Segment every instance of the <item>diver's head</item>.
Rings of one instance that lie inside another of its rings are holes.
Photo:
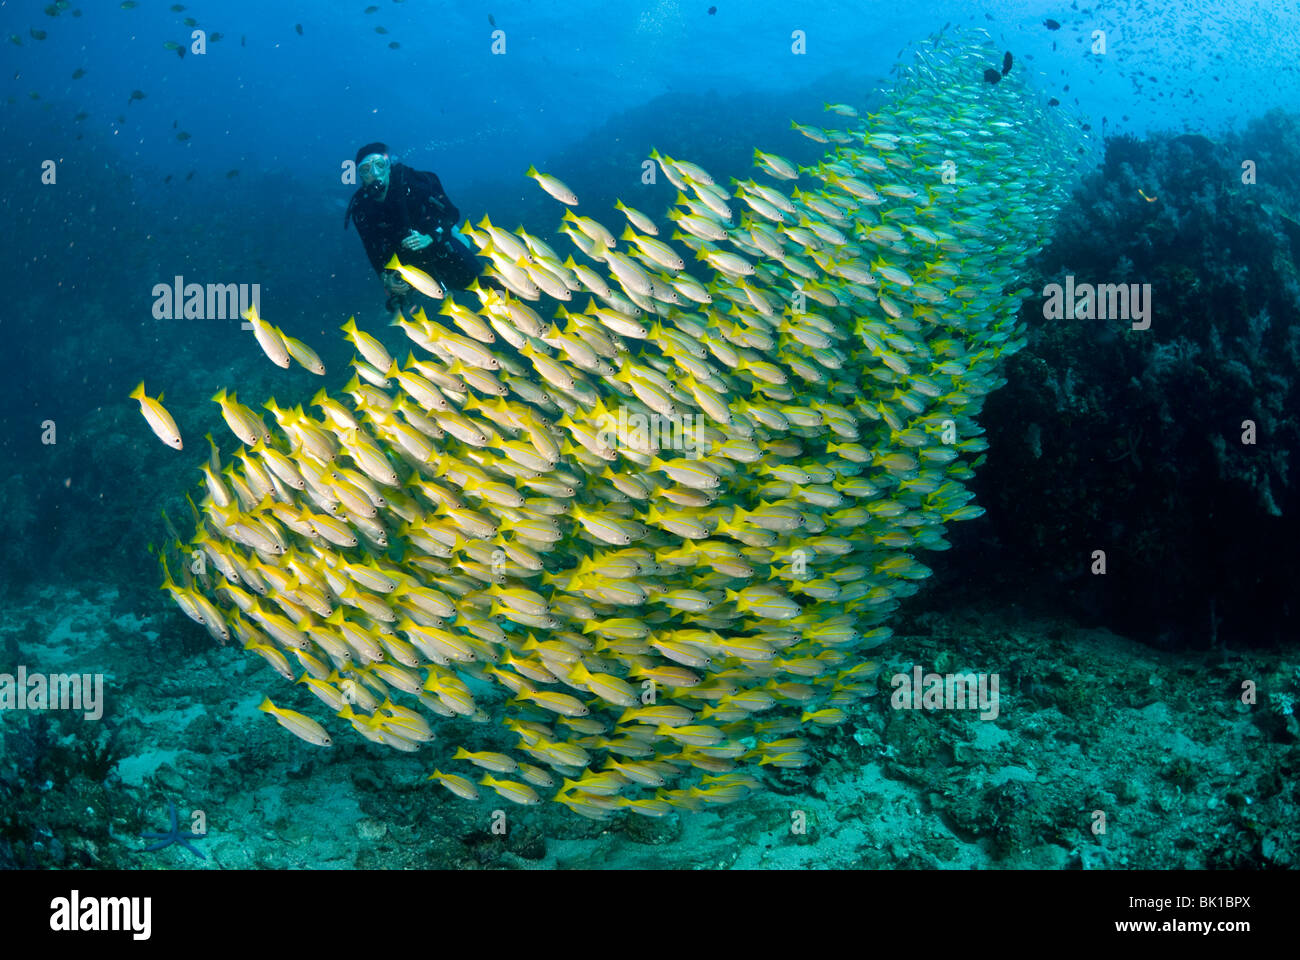
[[[388,188],[391,169],[391,163],[387,146],[379,142],[366,144],[358,150],[355,159],[358,173],[364,189],[373,196],[382,195]]]

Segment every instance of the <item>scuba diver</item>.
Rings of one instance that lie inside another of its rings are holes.
[[[361,183],[349,203],[345,216],[345,231],[350,222],[355,223],[370,262],[382,279],[388,298],[386,308],[392,313],[412,291],[397,271],[386,266],[395,254],[403,265],[415,266],[434,277],[445,289],[464,289],[477,279],[483,265],[454,231],[460,213],[447,196],[436,174],[415,170],[403,164],[391,162],[387,145],[377,142],[359,148],[355,160]]]

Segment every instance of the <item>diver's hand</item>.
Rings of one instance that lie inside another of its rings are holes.
[[[430,245],[434,240],[428,235],[422,234],[412,229],[408,235],[402,242],[402,246],[408,250],[420,250]]]

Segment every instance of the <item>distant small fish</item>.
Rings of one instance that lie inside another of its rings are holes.
[[[710,6],[707,11],[708,15],[716,15],[717,11],[717,6]]]
[[[301,23],[296,23],[294,28],[296,33],[303,36],[303,28]]]
[[[246,35],[241,35],[241,47],[247,46],[246,45]]]
[[[490,12],[488,15],[489,24],[494,27],[496,26],[495,20],[493,15]]]
[[[983,75],[986,81],[992,84],[1000,83],[1002,76],[996,69],[990,68],[986,68]]]
[[[373,14],[379,10],[379,7],[373,5],[366,8],[363,12],[367,15]]]
[[[209,42],[217,42],[223,39],[224,35],[219,32],[212,32],[208,38]]]
[[[182,21],[186,26],[193,27],[197,26],[198,22],[196,18],[192,17],[187,17]]]
[[[400,43],[396,41],[393,41],[388,44],[388,48],[396,50],[400,48]]]
[[[88,118],[89,115],[88,112],[83,110],[74,116],[74,121],[81,122]]]
[[[226,175],[225,175],[227,179],[232,179],[238,176],[240,172],[237,168],[227,171]]]
[[[185,131],[181,131],[176,134],[176,139],[181,142],[187,141],[192,138],[189,133]]]
[[[164,183],[170,183],[173,177],[173,174],[169,174],[164,177]]]
[[[168,50],[176,52],[179,57],[183,58],[185,54],[185,47],[178,42],[169,40],[163,43],[163,47]]]
[[[23,46],[21,38],[16,34],[10,34],[8,37],[9,42],[15,45],[19,46]]]
[[[61,11],[57,4],[50,4],[43,8],[43,12],[48,16],[53,17],[58,17]]]
[[[177,129],[178,125],[178,120],[174,120],[173,122],[172,129]]]
[[[120,9],[132,9],[138,6],[138,2],[135,0],[124,0],[120,5]]]
[[[1007,51],[1004,55],[1002,68],[1001,72],[1002,76],[1006,76],[1011,70],[1013,63],[1013,57],[1011,52]]]
[[[187,8],[181,4],[174,4],[169,8],[173,12],[182,12]]]
[[[86,70],[82,68],[77,68],[72,74],[72,79],[79,79],[86,74]]]
[[[1059,106],[1060,102],[1057,98],[1054,97],[1049,99],[1048,105],[1054,107]]]
[[[31,91],[29,94],[29,98],[34,101],[41,99],[39,92]]]
[[[118,115],[116,121],[119,125],[123,125],[126,123],[126,119],[124,115]]]
[[[185,179],[188,183],[195,175],[196,171],[192,170],[186,175]]]
[[[389,32],[385,27],[381,26],[376,26],[378,27],[374,28],[377,34],[386,34]]]
[[[29,34],[34,39],[42,41],[47,38],[47,32],[43,30],[37,30],[33,28],[29,28]]]
[[[1047,29],[1052,31],[1059,30],[1061,26],[1059,22],[1049,18],[1044,21],[1043,24]]]
[[[143,91],[137,89],[131,92],[128,101],[128,107],[132,101],[141,100],[145,99],[146,95]]]

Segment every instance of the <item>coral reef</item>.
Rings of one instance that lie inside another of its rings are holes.
[[[1154,135],[1143,141],[1121,136],[1107,141],[1105,164],[1081,185],[1038,263],[1040,282],[1150,283],[1153,307],[1149,330],[1134,330],[1126,320],[1040,318],[1041,302],[1025,303],[1029,346],[1008,365],[1009,388],[990,402],[989,428],[1007,439],[991,460],[981,488],[994,519],[996,564],[980,566],[1021,586],[1029,577],[1043,597],[1066,599],[1087,616],[1163,643],[1195,646],[1271,642],[1294,631],[1297,609],[1286,600],[1300,572],[1300,499],[1290,460],[1300,445],[1300,322],[1300,250],[1293,174],[1300,146],[1296,116],[1275,111],[1217,142],[1197,135]],[[1105,578],[1089,574],[1090,554],[1105,549],[1111,570]],[[1242,183],[1244,161],[1257,163],[1258,183]]]

